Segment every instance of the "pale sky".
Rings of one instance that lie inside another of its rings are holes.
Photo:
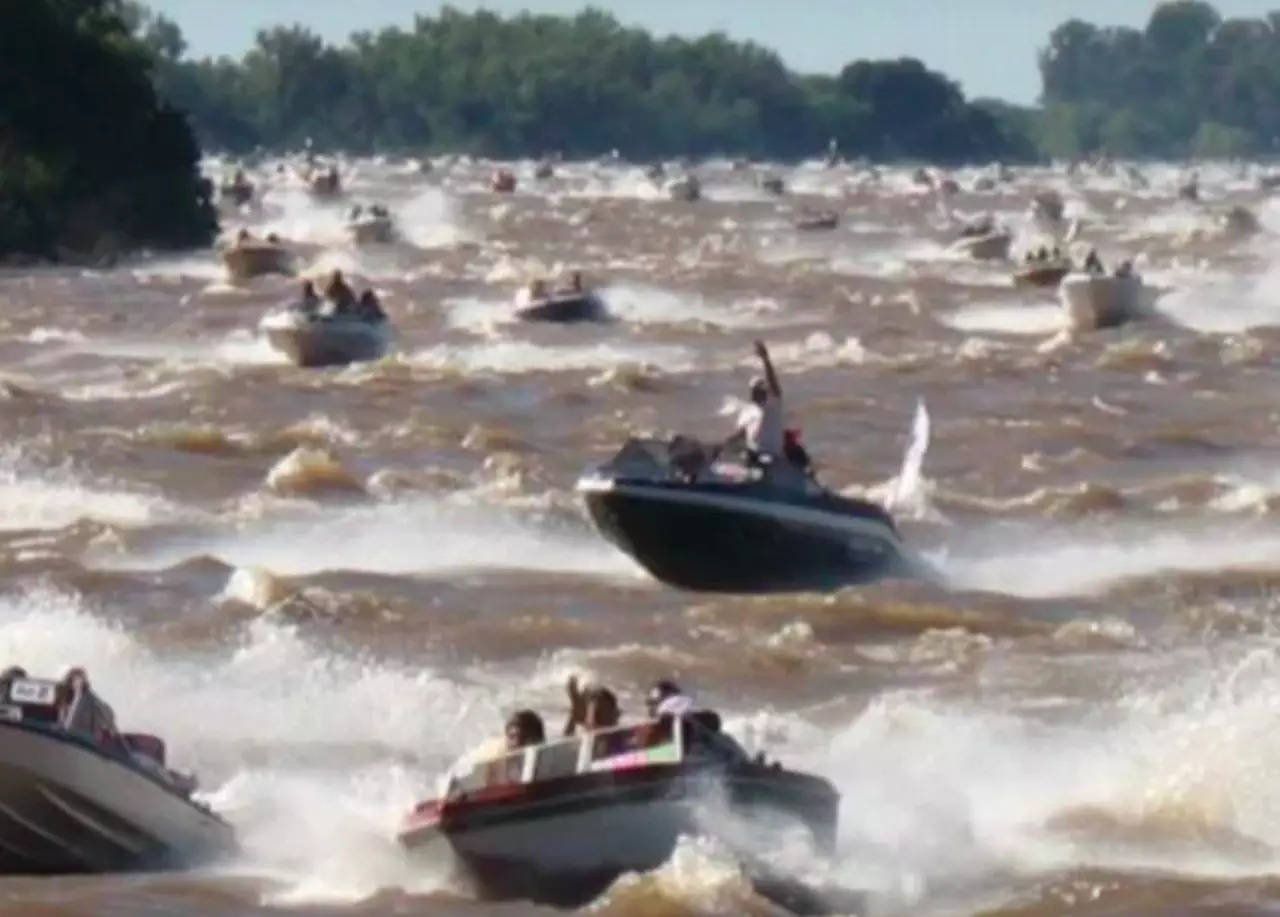
[[[590,5],[608,10],[625,23],[642,26],[654,32],[693,35],[720,30],[735,38],[749,39],[777,50],[791,68],[806,72],[835,72],[850,59],[913,56],[959,81],[970,97],[995,97],[1021,103],[1032,103],[1040,90],[1034,55],[1058,23],[1074,16],[1101,25],[1143,26],[1159,0],[789,0],[598,0],[593,4],[563,0],[455,0],[453,5],[467,11],[485,7],[505,15],[527,10],[537,13],[572,14]],[[432,14],[444,4],[434,0],[246,0],[149,0],[148,5],[179,22],[195,55],[240,54],[249,47],[258,28],[301,22],[336,43],[355,30],[410,24],[415,13]],[[1220,0],[1215,5],[1224,16],[1256,16],[1280,5],[1280,0]]]

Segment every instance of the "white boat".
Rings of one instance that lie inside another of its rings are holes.
[[[359,245],[388,245],[393,243],[397,235],[394,222],[388,214],[366,214],[348,222],[347,231],[352,241]]]
[[[21,677],[9,683],[0,701],[0,875],[34,875],[102,873],[184,867],[231,850],[235,842],[234,829],[220,817],[190,797],[195,782],[166,769],[164,742],[152,736],[101,734],[96,737],[62,726],[72,719],[60,715],[67,699],[59,682]],[[69,700],[73,704],[100,704],[87,688]]]
[[[750,820],[760,831],[779,822],[808,829],[817,850],[828,855],[834,847],[841,797],[829,781],[750,758],[737,742],[720,731],[719,717],[708,710],[678,719],[662,719],[528,747],[476,764],[447,779],[438,798],[421,803],[406,818],[397,836],[402,846],[432,861],[451,855],[477,894],[495,900],[527,899],[568,908],[588,903],[624,873],[652,871],[669,859],[681,834],[718,834],[723,828],[723,820],[700,818],[699,805],[717,797],[731,816]]]
[[[220,257],[231,279],[236,282],[243,282],[267,275],[293,276],[296,272],[297,259],[291,251],[277,242],[254,239],[237,241],[221,249]]]
[[[273,348],[299,367],[310,368],[341,366],[380,359],[389,350],[393,334],[390,322],[385,316],[368,316],[352,313],[321,313],[293,305],[269,313],[259,322],[259,331]]]
[[[1059,287],[1059,300],[1070,328],[1079,331],[1089,331],[1119,326],[1142,316],[1149,309],[1151,294],[1138,274],[1107,275],[1099,273],[1071,272],[1063,278]]]

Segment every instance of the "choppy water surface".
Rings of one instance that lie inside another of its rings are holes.
[[[460,165],[424,177],[398,165],[359,163],[350,191],[391,203],[409,241],[389,250],[355,250],[341,239],[342,208],[319,206],[294,187],[273,183],[252,226],[302,243],[312,268],[340,267],[378,289],[399,331],[396,355],[372,366],[312,372],[284,365],[253,339],[257,318],[292,289],[281,279],[228,288],[212,252],[91,272],[6,273],[1,277],[0,508],[0,656],[35,669],[82,663],[128,727],[167,735],[176,764],[197,769],[211,801],[241,828],[245,851],[236,861],[196,875],[3,884],[0,910],[14,914],[520,914],[530,907],[477,905],[445,886],[429,865],[408,865],[389,838],[400,815],[453,757],[499,728],[504,712],[532,702],[558,720],[566,675],[590,671],[619,689],[632,710],[648,681],[670,673],[788,763],[832,778],[844,793],[840,858],[828,880],[874,891],[877,913],[1020,915],[1273,910],[1280,902],[1280,649],[1271,621],[1280,574],[1280,381],[1271,352],[1280,318],[1278,211],[1247,174],[1206,170],[1200,205],[1178,200],[1176,172],[1152,168],[1141,192],[1119,177],[1040,171],[941,202],[903,173],[801,167],[780,199],[755,191],[750,170],[707,169],[708,201],[667,201],[634,172],[578,164],[545,181],[503,196],[484,191],[484,167]],[[750,341],[769,340],[794,414],[832,487],[892,494],[917,399],[927,401],[934,430],[921,481],[897,495],[905,533],[944,574],[946,586],[898,583],[826,596],[707,598],[658,587],[593,532],[571,490],[578,471],[636,430],[713,431],[754,370]],[[1051,294],[1012,290],[1007,268],[947,256],[955,221],[988,209],[1034,241],[1023,214],[1032,193],[1057,187],[1107,261],[1130,255],[1163,294],[1157,320],[1065,341]],[[659,874],[622,882],[596,907],[611,915],[764,913],[718,851],[691,845]],[[533,271],[576,266],[599,284],[620,322],[588,328],[520,327],[505,321],[512,293]],[[1242,242],[1212,238],[1212,213],[1231,202],[1252,207],[1264,231]],[[802,202],[837,208],[844,223],[833,233],[797,234],[790,217]]]

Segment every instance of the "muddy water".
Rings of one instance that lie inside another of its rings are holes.
[[[361,163],[350,191],[391,203],[407,239],[389,250],[354,249],[342,239],[342,212],[272,179],[259,212],[232,221],[290,238],[315,272],[337,267],[380,292],[399,332],[394,355],[374,365],[316,372],[291,368],[253,337],[257,318],[293,290],[283,279],[228,287],[211,251],[95,272],[6,273],[0,280],[0,432],[1,656],[37,670],[82,663],[128,727],[165,734],[177,764],[199,770],[207,798],[241,828],[243,854],[195,875],[4,883],[0,911],[15,914],[480,914],[531,910],[475,904],[446,885],[442,863],[407,863],[389,839],[398,818],[453,758],[497,729],[505,712],[531,703],[558,720],[566,676],[589,672],[615,686],[632,708],[651,679],[673,673],[751,744],[836,781],[844,796],[839,857],[821,881],[870,891],[876,913],[1094,914],[1272,910],[1280,861],[1280,664],[1271,619],[1280,572],[1280,446],[1275,405],[1280,283],[1271,268],[1280,218],[1247,175],[1205,171],[1202,205],[1178,201],[1173,169],[1150,169],[1151,189],[1135,192],[1123,178],[1036,172],[943,201],[903,173],[800,168],[782,199],[755,190],[752,173],[709,167],[705,202],[674,204],[633,173],[581,165],[504,197],[486,192],[484,169],[459,165],[425,178],[398,167]],[[593,532],[571,490],[576,474],[636,430],[724,432],[753,365],[752,339],[769,341],[790,402],[828,485],[893,500],[906,536],[941,573],[944,585],[896,583],[833,594],[741,599],[684,594],[658,586]],[[1039,189],[1057,187],[1107,261],[1134,256],[1147,282],[1164,290],[1155,318],[1123,329],[1064,338],[1053,294],[1012,289],[1008,268],[947,255],[957,222],[988,209],[1036,245],[1024,208]],[[691,844],[658,874],[622,880],[596,908],[613,915],[765,913],[719,850]],[[603,328],[528,327],[506,321],[512,292],[533,272],[577,266],[598,284],[619,321]],[[918,401],[927,403],[933,430],[920,481],[896,483]],[[1234,242],[1214,235],[1213,215],[1232,202],[1252,207],[1264,231]],[[791,216],[803,202],[837,208],[844,223],[832,233],[796,233]]]

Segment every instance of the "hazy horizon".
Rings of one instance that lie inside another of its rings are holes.
[[[1021,104],[1033,104],[1041,90],[1035,55],[1056,25],[1075,17],[1100,25],[1141,27],[1159,0],[1126,0],[1122,12],[1105,0],[988,0],[962,8],[952,0],[898,0],[851,11],[854,0],[810,0],[790,5],[754,0],[668,0],[575,2],[571,0],[457,0],[451,5],[469,11],[484,7],[506,16],[525,11],[569,16],[591,6],[611,12],[621,21],[661,34],[697,35],[718,31],[774,49],[794,71],[835,72],[852,59],[915,57],[959,82],[970,97],[998,98]],[[339,44],[355,31],[410,25],[415,14],[431,15],[447,4],[434,0],[364,0],[359,4],[336,0],[277,0],[256,6],[231,7],[208,0],[152,0],[148,5],[179,23],[195,56],[240,55],[250,47],[258,29],[297,22],[308,26],[328,40]],[[1225,16],[1260,16],[1280,0],[1224,0],[1213,5]]]

